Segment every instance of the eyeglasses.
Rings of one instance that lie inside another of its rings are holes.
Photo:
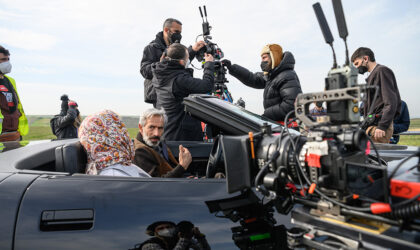
[[[0,62],[5,62],[10,60],[10,58],[8,57],[3,57],[5,58],[0,58]]]

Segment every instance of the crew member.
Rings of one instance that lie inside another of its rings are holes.
[[[211,92],[214,86],[214,61],[213,56],[209,54],[205,54],[205,62],[203,70],[203,79],[193,78],[193,69],[187,68],[189,57],[189,53],[186,47],[178,42],[169,46],[167,50],[166,57],[160,62],[153,64],[153,74],[156,79],[153,83],[157,94],[157,108],[164,108],[169,121],[165,124],[164,136],[167,141],[203,141],[203,135],[200,121],[193,118],[184,111],[183,98],[191,94],[203,94]]]
[[[367,94],[367,99],[363,107],[363,113],[366,120],[369,117],[373,117],[369,125],[366,130],[366,133],[371,136],[374,142],[383,143],[388,143],[393,134],[393,119],[399,115],[401,108],[401,100],[395,76],[392,70],[385,66],[376,63],[374,54],[371,49],[364,47],[360,47],[352,55],[351,60],[354,65],[362,75],[368,72],[370,73],[367,79],[367,85],[377,87],[377,89],[370,89]]]
[[[156,38],[148,45],[144,49],[140,67],[140,74],[145,78],[144,85],[144,99],[146,103],[152,103],[156,108],[156,92],[153,87],[152,80],[153,76],[151,67],[152,63],[158,62],[162,55],[169,45],[181,42],[182,23],[178,20],[173,18],[169,18],[164,21],[163,27],[163,31],[157,33]],[[205,45],[204,41],[198,41],[192,46],[188,48],[189,55],[189,59],[192,61],[197,51],[201,49]]]
[[[60,114],[56,115],[52,118],[50,122],[54,135],[56,135],[58,139],[73,138],[77,138],[78,136],[77,132],[82,120],[80,116],[80,111],[79,113],[77,102],[69,100],[67,95],[62,95],[60,99],[62,100],[61,106],[61,110]]]
[[[405,101],[401,100],[401,110],[399,115],[394,119],[393,124],[394,129],[393,134],[393,135],[390,140],[391,145],[392,144],[397,144],[399,141],[400,137],[398,134],[405,132],[409,129],[410,123],[410,117],[408,107]]]
[[[179,145],[179,164],[171,152],[171,151],[162,138],[164,130],[164,126],[167,120],[164,110],[160,110],[152,108],[145,111],[141,116],[139,122],[139,132],[134,140],[135,152],[134,164],[140,167],[153,177],[182,177],[184,173],[188,168],[192,160],[189,150],[181,145]]]
[[[1,46],[0,47],[0,111],[0,142],[11,141],[16,141],[21,140],[21,137],[27,134],[29,130],[28,121],[23,110],[23,107],[18,94],[15,80],[6,74],[10,73],[12,67],[10,61],[10,54],[8,50]]]
[[[294,109],[294,103],[298,94],[302,92],[298,76],[294,70],[295,60],[293,54],[290,52],[284,52],[281,46],[277,44],[268,44],[262,49],[261,56],[261,68],[263,72],[253,73],[245,68],[235,64],[232,65],[230,61],[225,59],[221,62],[229,69],[229,73],[246,85],[253,88],[264,89],[263,99],[264,115],[272,120],[282,122],[287,114]]]

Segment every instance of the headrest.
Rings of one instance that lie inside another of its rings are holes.
[[[60,146],[55,149],[56,171],[59,172],[67,172],[71,174],[78,173],[84,173],[86,168],[87,160],[87,156],[86,152],[80,142],[76,141],[71,143],[65,144]]]

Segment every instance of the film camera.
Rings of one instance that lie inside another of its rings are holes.
[[[200,14],[202,19],[202,27],[203,33],[196,37],[202,36],[206,45],[197,52],[196,57],[197,60],[203,62],[205,53],[212,55],[215,60],[215,86],[212,94],[222,99],[232,103],[233,99],[225,83],[229,82],[227,81],[226,74],[227,70],[220,60],[225,56],[221,49],[217,44],[211,41],[212,37],[210,36],[210,32],[212,28],[209,23],[207,17],[207,13],[206,6],[203,6],[204,14],[201,7],[199,7]],[[244,106],[245,104],[241,105]]]
[[[235,222],[240,222],[240,226],[232,228],[233,238],[236,245],[242,249],[277,249],[294,248],[327,249],[375,249],[383,247],[394,249],[420,249],[420,163],[407,168],[404,163],[413,158],[419,158],[419,151],[391,167],[380,156],[376,146],[360,127],[360,116],[358,110],[358,105],[367,89],[366,85],[357,85],[357,72],[349,62],[346,44],[346,64],[342,67],[338,67],[334,56],[334,64],[325,81],[325,92],[302,94],[298,96],[293,113],[309,132],[305,135],[287,130],[287,115],[284,128],[277,127],[274,131],[268,125],[261,128],[261,132],[244,136],[219,136],[218,145],[222,150],[227,181],[227,193],[240,192],[240,195],[226,199],[206,202],[210,212],[223,212],[223,216]],[[346,42],[347,32],[341,0],[332,0],[340,35]],[[320,5],[316,2],[313,6],[326,41],[332,46],[333,39]],[[308,115],[309,105],[315,102],[325,102],[327,106],[327,116],[314,118]],[[274,207],[278,214],[291,215],[291,221],[295,226],[288,229],[275,223],[274,215]]]

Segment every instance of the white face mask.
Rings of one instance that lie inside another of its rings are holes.
[[[10,62],[11,61],[5,61],[7,62],[0,63],[0,72],[3,74],[7,74],[11,72],[12,66]]]
[[[185,68],[188,68],[191,63],[190,59],[187,59],[185,66]]]
[[[170,238],[175,236],[176,230],[175,232],[175,228],[171,227],[173,228],[166,228],[159,231],[157,233],[159,236],[166,237]]]

